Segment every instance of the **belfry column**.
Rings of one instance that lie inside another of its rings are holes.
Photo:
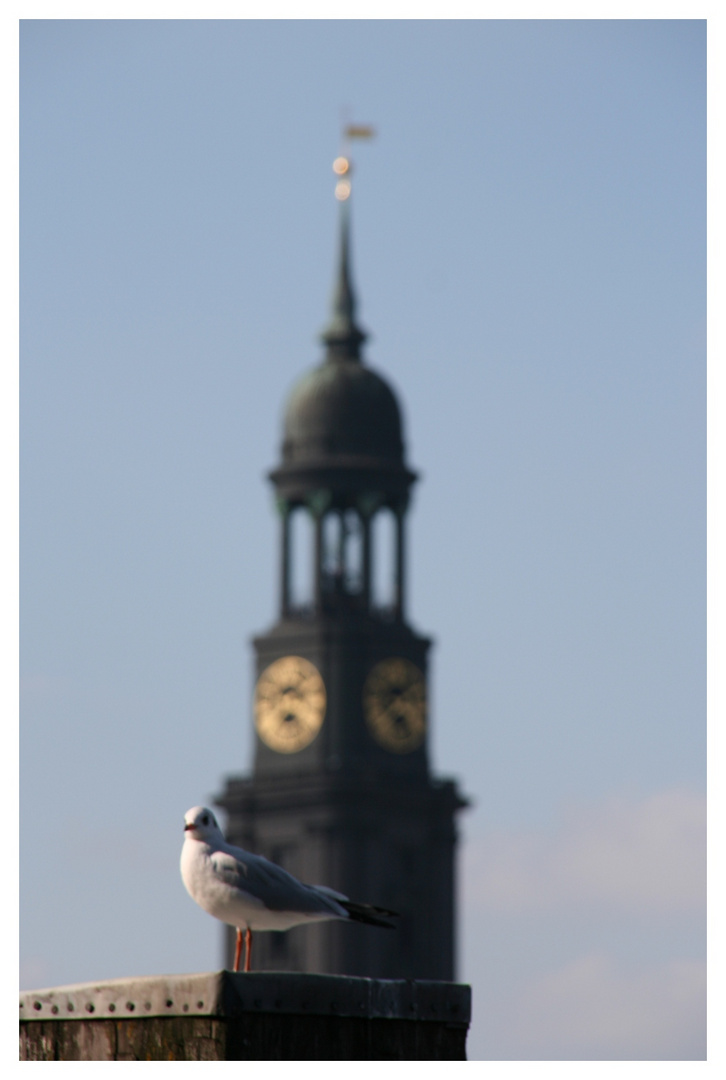
[[[314,518],[314,551],[313,555],[314,561],[313,598],[314,609],[316,613],[321,613],[323,606],[322,584],[323,572],[323,513],[315,513]]]
[[[290,608],[290,508],[287,502],[282,500],[277,504],[281,519],[280,595],[280,610],[283,617],[288,616]]]
[[[371,579],[372,573],[371,540],[371,519],[369,514],[360,513],[360,517],[362,536],[362,579],[361,583],[363,608],[366,612],[370,612],[371,602]]]
[[[394,601],[395,617],[397,621],[403,621],[404,615],[405,581],[405,521],[406,507],[399,504],[396,508],[396,535],[395,566],[395,597]]]

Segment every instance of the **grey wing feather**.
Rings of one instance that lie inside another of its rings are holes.
[[[314,885],[313,888],[326,896],[338,901],[347,901],[349,898],[345,895],[327,886],[319,885]]]
[[[211,863],[218,879],[235,888],[244,889],[248,871],[245,863],[224,852],[215,852],[211,857]]]
[[[270,911],[327,912],[345,917],[346,913],[335,900],[300,882],[285,870],[261,856],[246,854],[243,860],[228,853],[216,852],[211,858],[217,875],[228,884],[260,899]]]

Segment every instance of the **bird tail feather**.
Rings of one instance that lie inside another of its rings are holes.
[[[348,900],[339,900],[340,904],[348,913],[351,919],[365,924],[388,928],[396,928],[394,923],[383,917],[397,917],[398,913],[390,910],[372,905],[356,903]]]

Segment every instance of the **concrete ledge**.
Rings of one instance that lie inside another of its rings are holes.
[[[417,980],[384,980],[328,975],[269,972],[244,974],[224,971],[204,974],[121,979],[24,992],[20,996],[21,1060],[383,1060],[464,1059],[466,1035],[471,1015],[471,987],[452,983]]]

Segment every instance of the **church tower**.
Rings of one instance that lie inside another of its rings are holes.
[[[228,813],[228,840],[279,863],[303,881],[328,885],[359,901],[376,904],[401,913],[395,932],[340,922],[319,923],[282,933],[259,934],[254,942],[256,969],[334,973],[384,978],[455,979],[455,814],[466,804],[452,780],[433,778],[429,769],[427,691],[430,640],[416,633],[406,619],[406,529],[411,489],[417,476],[406,464],[401,410],[389,384],[362,361],[361,351],[366,335],[358,324],[351,277],[349,203],[340,202],[340,244],[331,318],[322,335],[324,360],[300,379],[287,401],[280,462],[270,475],[279,513],[279,615],[273,627],[255,639],[256,681],[254,701],[255,755],[252,777],[230,777],[216,803]]]

